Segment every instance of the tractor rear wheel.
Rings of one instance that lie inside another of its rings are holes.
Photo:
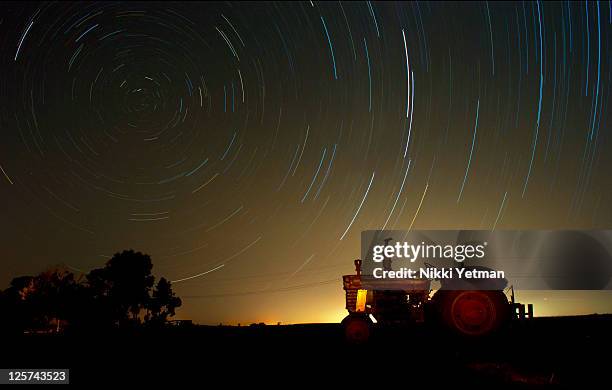
[[[362,344],[368,341],[370,337],[372,329],[372,322],[367,316],[363,315],[350,314],[343,319],[341,323],[344,329],[345,337],[346,341],[353,344]]]
[[[502,328],[509,318],[510,312],[510,307],[507,299],[502,291],[492,291],[476,290],[474,291],[438,291],[436,295],[441,294],[435,300],[440,319],[444,325],[454,332],[461,335],[471,337],[480,337],[492,334]]]

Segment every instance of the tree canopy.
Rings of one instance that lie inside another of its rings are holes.
[[[14,278],[7,289],[0,291],[0,309],[7,317],[1,326],[15,332],[68,329],[73,330],[122,328],[144,326],[164,326],[170,317],[174,316],[176,308],[181,307],[181,299],[175,295],[170,282],[162,277],[155,285],[155,277],[151,274],[153,266],[150,256],[133,250],[125,250],[114,255],[102,268],[94,269],[84,276],[78,277],[64,267],[58,267],[35,276],[22,276]]]

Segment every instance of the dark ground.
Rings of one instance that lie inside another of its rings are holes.
[[[277,382],[288,388],[296,387],[307,378],[327,383],[331,375],[341,379],[410,383],[423,382],[430,388],[449,383],[461,388],[466,384],[488,385],[492,388],[509,385],[524,385],[559,384],[582,388],[592,383],[607,389],[612,377],[612,365],[609,355],[612,338],[612,314],[573,317],[539,318],[513,324],[511,328],[497,336],[478,341],[457,338],[426,326],[398,329],[377,330],[369,344],[362,346],[346,345],[340,324],[322,324],[246,327],[221,327],[197,326],[156,331],[77,335],[27,335],[2,341],[0,368],[69,368],[71,383],[92,384],[111,384],[155,382],[161,383],[219,384],[212,387],[221,388],[245,381],[253,384]]]

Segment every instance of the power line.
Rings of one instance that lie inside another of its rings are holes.
[[[290,286],[273,289],[266,289],[262,290],[250,291],[231,293],[213,294],[205,295],[194,295],[182,296],[181,298],[195,299],[200,298],[216,298],[236,296],[240,296],[255,295],[280,292],[285,292],[308,288],[316,287],[333,283],[340,283],[338,278],[299,285]]]

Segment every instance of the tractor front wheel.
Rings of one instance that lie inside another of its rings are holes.
[[[368,341],[371,335],[372,329],[372,321],[365,315],[351,314],[345,317],[341,323],[344,329],[345,337],[346,341],[352,344],[362,344]]]

